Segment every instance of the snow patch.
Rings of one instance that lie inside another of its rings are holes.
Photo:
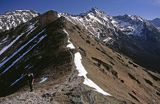
[[[75,47],[70,40],[68,32],[64,29],[63,31],[67,34],[68,38],[68,43],[70,43],[66,46],[68,47],[66,48],[75,49]]]
[[[107,37],[107,38],[102,41],[106,43],[107,43],[111,40],[113,39],[111,37]]]
[[[112,19],[111,23],[114,25],[112,26],[119,27],[117,26],[118,22]]]
[[[74,49],[75,49],[74,45],[71,43],[67,45],[67,48]]]
[[[60,12],[59,14],[58,12],[58,18],[62,17],[61,16]]]
[[[89,17],[94,20],[100,23],[101,24],[105,25],[105,23],[104,23],[97,18],[97,17],[90,14],[88,14]]]
[[[91,80],[88,78],[87,77],[87,72],[82,64],[81,60],[82,60],[81,54],[78,52],[76,54],[75,52],[74,61],[76,66],[76,70],[77,69],[79,73],[78,76],[83,76],[84,78],[84,82],[82,83],[90,87],[94,88],[94,90],[104,95],[112,96],[110,94],[106,92],[97,85]]]
[[[45,82],[48,78],[49,77],[42,77],[40,82],[38,83],[42,83]]]
[[[22,18],[22,20],[24,23],[28,21],[24,18]]]
[[[110,94],[106,92],[97,85],[91,80],[88,78],[87,77],[87,72],[82,64],[81,60],[82,60],[81,54],[79,52],[75,53],[74,60],[74,62],[76,67],[76,71],[77,69],[79,73],[78,76],[83,76],[84,77],[84,81],[83,84],[84,84],[95,89],[95,91],[96,91],[104,95],[106,95],[110,96]],[[69,45],[68,43],[67,47],[71,49],[75,49],[75,48],[71,41],[70,40],[68,32],[64,29],[63,31],[67,34],[68,38]]]

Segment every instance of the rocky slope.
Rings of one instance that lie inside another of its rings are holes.
[[[133,62],[134,58],[129,57],[120,53],[119,52],[124,43],[119,46],[120,50],[114,51],[115,42],[121,43],[122,41],[129,42],[128,45],[132,44],[130,40],[133,35],[127,34],[123,34],[125,33],[116,27],[114,23],[116,19],[121,19],[120,17],[114,18],[106,15],[102,12],[98,12],[94,9],[91,11],[77,16],[73,16],[64,14],[60,14],[61,18],[56,11],[49,11],[31,20],[24,24],[19,25],[17,28],[0,33],[0,54],[1,58],[0,65],[0,85],[5,85],[0,87],[0,95],[4,97],[0,97],[0,103],[4,104],[8,103],[15,104],[29,103],[40,104],[158,104],[160,101],[160,75],[145,68],[140,65]],[[27,69],[35,74],[36,80],[34,86],[34,92],[29,92],[25,75]],[[106,20],[105,24],[100,22]],[[113,46],[110,48],[105,44]],[[140,37],[140,35],[134,35],[136,36]],[[85,16],[89,13],[88,17]]]
[[[80,25],[82,29],[87,29],[91,34],[91,35],[104,43],[108,46],[109,46],[116,51],[124,54],[133,59],[137,63],[147,68],[148,69],[153,70],[157,72],[160,72],[159,67],[160,69],[159,61],[160,57],[160,33],[158,29],[158,28],[153,25],[148,21],[139,16],[131,15],[118,16],[112,17],[107,15],[103,12],[97,9],[93,8],[93,9],[86,13],[78,15],[60,14],[64,16],[75,25]]]
[[[60,44],[65,44],[66,41],[59,42],[60,40],[66,38],[61,34],[57,35],[58,39],[55,39],[54,34],[58,34],[59,31],[56,31],[57,26],[54,28],[49,27],[48,24],[52,22],[58,18],[56,13],[53,13],[49,11],[41,17],[37,18],[34,19],[25,24],[23,24],[15,29],[16,30],[10,30],[12,31],[5,33],[1,33],[4,35],[0,38],[3,40],[5,39],[4,43],[0,45],[2,48],[0,52],[1,54],[0,75],[1,81],[0,83],[4,85],[5,86],[0,86],[1,90],[0,92],[7,91],[3,93],[6,93],[16,86],[17,86],[17,83],[22,81],[27,70],[31,70],[36,73],[38,73],[41,71],[38,69],[42,69],[50,64],[60,64],[64,62],[58,61],[57,63],[54,61],[56,56],[55,53],[59,56],[66,54],[67,56],[67,51],[63,50],[64,51],[60,51],[63,46],[63,45]],[[53,34],[49,31],[54,30],[56,30]],[[48,44],[48,47],[44,46]],[[51,35],[47,36],[49,34],[51,34]],[[67,62],[67,58],[65,61]],[[53,51],[56,50],[58,51]],[[45,53],[48,52],[47,54]],[[55,63],[50,63],[53,62]]]
[[[78,72],[75,70],[79,70],[75,66],[77,65],[74,53],[78,52],[78,48],[75,49],[69,45],[66,44],[71,43],[69,38],[71,38],[66,30],[67,21],[64,17],[59,18],[57,13],[53,11],[48,11],[48,12],[38,17],[33,19],[25,24],[20,25],[16,29],[1,33],[5,36],[0,39],[5,40],[6,44],[2,44],[1,54],[0,79],[0,84],[4,86],[0,86],[0,95],[5,96],[14,92],[18,90],[18,92],[14,94],[7,97],[1,98],[0,102],[2,103],[30,103],[28,102],[35,103],[63,103],[67,104],[74,103],[82,103],[86,102],[90,103],[94,102],[97,103],[108,102],[119,103],[124,102],[116,98],[107,96],[103,96],[103,94],[96,92],[89,87],[83,85],[83,77],[78,77]],[[22,86],[26,84],[26,79],[25,75],[26,71],[32,72],[36,75],[35,92],[31,93],[23,89],[17,90]],[[40,81],[40,77],[48,78],[48,83],[42,84],[44,79]],[[88,83],[93,83],[92,81]],[[95,84],[92,87],[94,88]],[[70,24],[71,26],[74,24]],[[28,100],[24,99],[28,98]]]
[[[36,11],[26,10],[17,10],[13,12],[7,12],[4,14],[0,15],[0,33],[1,31],[10,30],[12,28],[16,27],[22,23],[24,23],[30,20],[34,17],[38,16],[38,13],[34,12]]]

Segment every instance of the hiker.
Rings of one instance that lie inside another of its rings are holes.
[[[27,77],[30,88],[30,92],[34,91],[33,90],[34,77],[34,74],[32,73],[27,73]]]

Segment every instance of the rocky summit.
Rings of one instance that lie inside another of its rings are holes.
[[[94,8],[84,13],[78,15],[74,15],[65,13],[60,13],[50,10],[43,14],[40,14],[36,12],[25,10],[20,10],[13,12],[8,12],[0,17],[0,25],[1,26],[0,39],[0,104],[69,104],[159,104],[160,100],[160,67],[159,63],[160,59],[160,32],[157,26],[142,17],[134,15],[110,16],[100,10]],[[26,74],[28,71],[34,73],[35,79],[33,92],[29,92],[29,87]],[[11,22],[1,18],[10,18]],[[16,23],[16,25],[8,25],[8,23]]]

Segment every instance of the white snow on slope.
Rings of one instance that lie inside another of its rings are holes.
[[[91,80],[88,78],[87,77],[87,72],[82,64],[81,60],[82,60],[81,54],[78,52],[76,54],[75,52],[74,61],[76,66],[76,70],[77,69],[79,73],[78,76],[83,76],[84,77],[84,81],[83,84],[84,84],[95,89],[95,91],[96,91],[104,95],[112,96],[110,94],[106,92],[102,89],[96,84]]]
[[[7,34],[6,38],[5,38],[1,41],[4,42],[7,40],[9,36]]]
[[[61,15],[65,17],[67,20],[71,22],[75,25],[81,26],[80,27],[85,29],[89,31],[88,32],[94,36],[95,37],[99,39],[100,39],[100,40],[105,38],[105,36],[108,37],[108,31],[112,31],[114,33],[112,34],[118,35],[116,31],[116,29],[112,23],[111,24],[111,20],[113,20],[113,18],[112,17],[105,14],[105,13],[98,10],[94,10],[86,13],[83,13],[79,15],[73,15],[62,13]],[[104,35],[102,38],[101,34],[105,34]],[[112,21],[115,22],[117,21]]]
[[[38,42],[35,44],[30,48],[28,49],[30,50],[28,50],[24,53],[18,58],[8,67],[0,74],[4,74],[6,72],[14,65],[21,59],[29,52],[36,46],[39,44],[37,43],[39,43],[48,35],[44,35],[40,38],[39,38]]]
[[[23,78],[25,77],[22,75],[21,74],[20,78],[19,78],[10,85],[10,87],[14,85],[18,82]]]
[[[78,52],[76,53],[75,53],[74,57],[74,61],[76,68],[76,69],[79,73],[78,76],[83,76],[84,78],[84,82],[82,83],[90,87],[96,89],[94,90],[104,95],[112,96],[110,94],[106,92],[102,89],[100,87],[87,77],[87,72],[82,64],[81,60],[82,60],[81,54]],[[68,38],[69,45],[68,43],[67,47],[71,49],[75,49],[75,47],[70,40],[68,32],[64,29],[63,31],[67,34]]]
[[[68,32],[64,29],[63,31],[67,34],[68,38],[68,43],[70,43],[66,46],[68,47],[66,48],[75,49],[75,47],[70,40]]]
[[[30,31],[30,33],[37,28],[36,23],[37,25],[38,21],[37,21],[32,24],[31,22],[26,31],[26,33]]]
[[[9,57],[7,59],[0,63],[0,67],[1,67],[6,63],[12,58],[16,55],[22,50],[30,43],[35,39],[42,33],[45,31],[43,29],[39,34],[35,36],[30,40],[28,41],[30,42],[28,42],[24,45],[21,47]]]
[[[111,37],[107,37],[107,38],[102,41],[106,43],[107,43],[111,40],[113,39]]]
[[[100,20],[95,16],[90,14],[87,15],[94,21],[96,21],[100,23],[101,24],[105,25],[105,23]]]
[[[140,37],[144,35],[140,33],[142,32],[144,28],[144,24],[145,20],[138,16],[132,15],[123,15],[125,16],[121,16],[115,17],[114,16],[113,21],[117,21],[112,24],[124,33],[124,34],[129,35],[140,36]]]
[[[15,39],[8,45],[1,49],[0,52],[0,56],[2,54],[15,43],[23,34],[20,35]]]
[[[67,48],[74,49],[75,49],[74,45],[71,43],[67,45]]]
[[[28,27],[27,31],[25,33],[23,33],[13,40],[11,43],[0,50],[0,55],[3,54],[7,49],[10,48],[19,38],[23,36],[23,34],[27,33],[27,35],[26,36],[28,36],[28,34],[29,34],[34,31],[37,27],[35,27],[35,25],[37,22],[35,22],[35,23]],[[6,41],[8,39],[8,36],[5,39],[2,40],[2,42]],[[28,33],[27,32],[28,32]]]
[[[40,82],[38,83],[42,83],[44,82],[49,78],[46,77],[42,77]]]
[[[8,12],[3,15],[0,15],[0,30],[3,31],[8,30],[12,28],[16,27],[22,23],[24,23],[32,19],[33,18],[38,16],[38,13],[34,12],[36,11],[24,10],[17,10],[13,12]]]

